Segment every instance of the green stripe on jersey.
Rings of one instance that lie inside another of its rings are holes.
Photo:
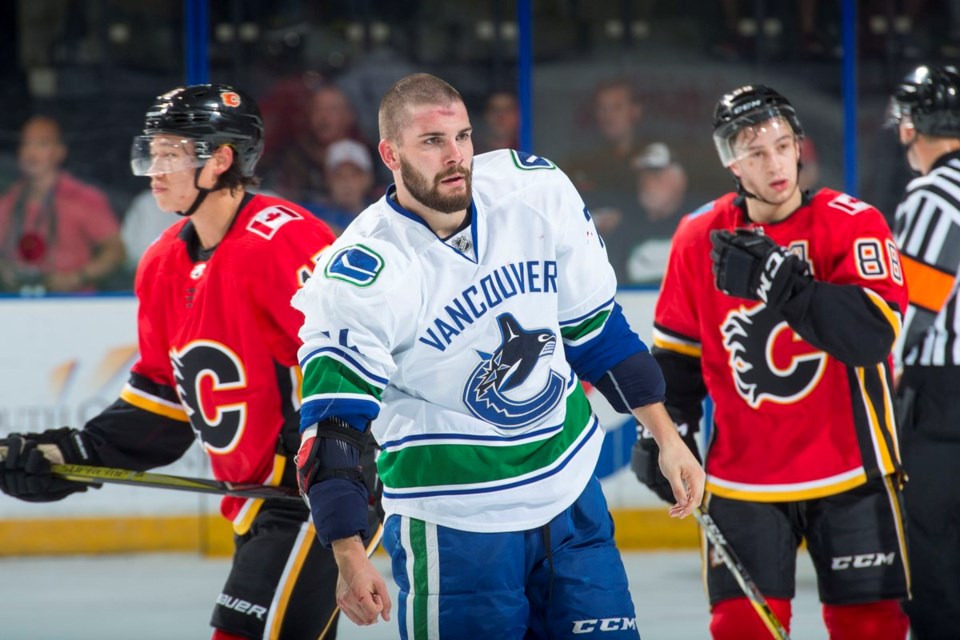
[[[333,358],[326,356],[319,356],[308,361],[304,375],[302,389],[302,394],[304,398],[318,394],[355,393],[368,395],[380,400],[383,389],[371,384],[359,375],[351,368]]]
[[[574,341],[599,329],[606,321],[610,314],[610,310],[604,310],[577,325],[565,327],[561,329],[562,339],[570,341]]]
[[[506,481],[550,466],[566,452],[590,423],[591,409],[582,387],[578,384],[566,399],[566,414],[562,430],[545,440],[496,446],[469,444],[425,444],[384,451],[379,456],[377,466],[384,484],[392,489],[404,489]]]
[[[413,556],[412,581],[414,639],[428,639],[428,612],[427,607],[430,594],[428,576],[426,534],[425,521],[409,518],[410,544],[411,552]]]

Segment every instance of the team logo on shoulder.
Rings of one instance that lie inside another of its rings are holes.
[[[381,256],[367,247],[358,244],[347,247],[338,251],[328,263],[323,274],[328,278],[340,280],[358,286],[365,287],[373,284],[383,269],[384,262]]]
[[[543,157],[529,154],[521,151],[510,150],[515,164],[520,170],[529,170],[546,169],[551,170],[557,168],[555,164],[549,160]]]
[[[247,225],[248,230],[261,236],[268,240],[272,238],[283,225],[294,220],[304,219],[302,215],[288,207],[280,205],[268,207],[257,213],[250,221]]]
[[[471,413],[480,419],[503,428],[518,428],[534,423],[556,406],[564,396],[564,378],[549,367],[549,358],[556,350],[557,336],[549,329],[525,330],[510,313],[505,313],[497,317],[501,338],[500,344],[493,353],[477,352],[482,360],[473,371],[464,388],[462,399]],[[541,359],[547,359],[543,365]]]
[[[763,304],[758,304],[752,309],[740,308],[729,313],[721,327],[723,345],[729,356],[729,361],[737,393],[755,410],[765,401],[781,404],[790,404],[800,400],[812,392],[821,378],[826,367],[826,354],[801,340],[785,322]]]

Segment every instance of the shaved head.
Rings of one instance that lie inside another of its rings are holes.
[[[462,97],[458,91],[441,79],[427,73],[419,73],[406,76],[395,83],[387,92],[381,101],[379,109],[379,130],[381,139],[398,142],[402,131],[408,121],[409,109],[413,107],[427,105],[445,106],[455,103],[463,103]]]

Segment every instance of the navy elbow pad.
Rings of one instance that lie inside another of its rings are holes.
[[[325,548],[329,548],[333,541],[357,535],[366,540],[368,533],[368,492],[363,484],[342,477],[332,477],[313,485],[309,491],[309,504],[318,539]]]
[[[614,409],[621,413],[630,414],[632,409],[664,401],[666,387],[665,380],[658,364],[652,355],[647,351],[641,351],[633,354],[612,367],[597,380],[594,386],[601,392]]]

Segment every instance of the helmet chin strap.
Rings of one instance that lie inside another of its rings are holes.
[[[199,178],[203,167],[199,167],[195,170],[194,183],[194,187],[198,190],[198,194],[189,208],[185,211],[176,211],[177,215],[188,217],[192,216],[202,204],[206,198],[214,189],[210,189],[204,188],[199,185]]]
[[[736,183],[738,195],[742,195],[746,198],[753,199],[776,207],[779,203],[772,202],[750,192],[744,187],[740,178],[732,174]],[[798,178],[795,188],[799,190],[799,176],[803,166],[802,162],[797,162],[797,174]]]

